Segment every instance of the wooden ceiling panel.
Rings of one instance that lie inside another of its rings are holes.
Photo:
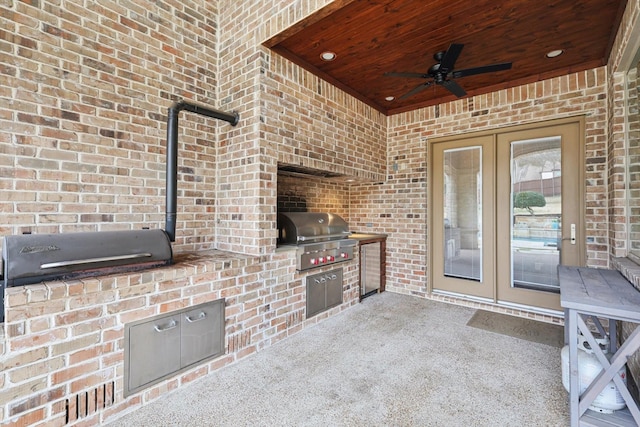
[[[401,96],[428,80],[422,79],[383,76],[387,72],[410,72],[425,73],[437,62],[432,55],[445,50],[453,43],[464,45],[453,70],[506,62],[513,63],[510,70],[464,77],[455,80],[470,96],[605,65],[626,0],[539,1],[519,0],[451,0],[447,1],[397,0],[343,0],[335,2],[309,18],[269,40],[265,45],[386,114],[393,114],[457,99],[447,89],[435,84],[412,96],[399,100]],[[323,51],[334,51],[338,57],[332,62],[323,61],[320,56]],[[546,58],[546,52],[560,48],[565,52],[557,58]],[[385,101],[388,96],[396,97],[393,101]]]

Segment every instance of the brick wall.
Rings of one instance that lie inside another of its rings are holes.
[[[261,121],[265,143],[276,148],[278,162],[342,174],[362,181],[377,182],[384,180],[386,169],[386,116],[311,74],[301,69],[274,53],[265,53],[270,60],[262,81],[268,89],[262,95]]]
[[[621,63],[626,62],[623,67],[628,67],[631,61],[629,56],[634,57],[637,52],[629,52],[626,46],[634,46],[636,34],[632,30],[637,21],[640,14],[640,3],[636,0],[628,3],[621,20],[619,30],[612,47],[612,52],[607,65],[610,70],[607,89],[609,94],[607,109],[608,115],[608,144],[607,148],[608,162],[608,185],[609,207],[608,218],[611,254],[615,257],[622,257],[627,255],[627,235],[628,231],[626,215],[626,182],[628,178],[626,174],[626,147],[625,98],[624,75],[627,70],[621,68]]]
[[[331,171],[364,179],[384,180],[386,146],[385,119],[383,115],[266,49],[262,43],[331,1],[285,2],[277,1],[241,2],[226,0],[217,4],[220,11],[219,82],[220,106],[225,110],[240,110],[241,122],[238,127],[220,136],[216,196],[217,229],[216,244],[217,249],[264,255],[273,251],[276,239],[277,169],[278,162]]]
[[[628,146],[627,135],[627,129],[635,129],[634,125],[625,121],[627,103],[626,98],[625,76],[627,69],[631,64],[637,52],[629,52],[626,46],[635,46],[637,33],[632,30],[637,24],[640,13],[640,1],[628,2],[618,33],[613,45],[611,58],[609,58],[608,67],[611,71],[608,83],[608,90],[609,96],[607,109],[609,117],[608,126],[608,144],[607,148],[608,162],[608,186],[609,208],[608,217],[610,249],[611,257],[625,257],[628,253],[628,235],[630,228],[627,222],[627,196],[629,175],[627,169],[630,165],[626,158]],[[638,289],[637,265],[628,259],[612,259],[614,265],[626,275]],[[640,351],[636,351],[629,359],[627,364],[632,378],[635,382],[637,395],[637,386],[640,382]],[[626,340],[635,328],[635,324],[622,322],[619,332],[621,340]],[[629,93],[632,102],[635,95]]]
[[[177,3],[161,1],[143,5],[116,1],[86,5],[80,1],[60,2],[41,1],[4,2],[2,6],[2,53],[0,95],[4,101],[0,106],[0,172],[4,201],[0,234],[60,232],[164,227],[166,109],[176,100],[185,98],[213,106],[217,104],[216,2],[196,0]],[[182,112],[180,122],[179,200],[177,253],[213,247],[215,239],[215,205],[217,133],[224,123]]]
[[[337,214],[347,220],[349,216],[349,185],[342,183],[336,183],[328,182],[322,179],[308,179],[297,177],[278,175],[278,211],[287,212],[328,212]]]
[[[350,215],[356,228],[371,224],[373,229],[388,234],[387,287],[393,291],[426,296],[427,287],[428,191],[427,187],[428,165],[427,153],[429,140],[435,138],[573,116],[584,115],[586,122],[585,155],[587,160],[585,165],[587,264],[591,266],[607,266],[609,257],[607,221],[607,159],[606,155],[607,137],[606,91],[607,75],[604,67],[550,80],[388,117],[388,178],[383,185],[363,186],[352,189]]]

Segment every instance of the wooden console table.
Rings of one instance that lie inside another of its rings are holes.
[[[617,373],[626,363],[628,358],[640,347],[640,293],[616,270],[560,266],[558,270],[561,293],[561,305],[565,310],[565,340],[569,343],[570,401],[571,426],[640,426],[640,410],[624,383]],[[579,395],[578,358],[578,336],[579,332],[586,338],[599,362],[604,368],[582,395]],[[605,414],[587,409],[612,379],[628,407],[611,414]],[[592,332],[585,322],[590,318],[601,336],[609,335],[611,358],[607,357],[597,344]],[[636,327],[621,346],[617,348],[616,320],[635,323]],[[609,330],[603,327],[600,319],[609,319]]]

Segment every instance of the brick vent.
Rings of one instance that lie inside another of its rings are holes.
[[[96,387],[87,391],[80,392],[71,398],[66,399],[66,424],[73,422],[93,414],[100,410],[112,405],[115,401],[115,382],[112,381]]]

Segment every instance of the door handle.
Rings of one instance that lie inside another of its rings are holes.
[[[178,322],[172,319],[168,324],[162,325],[154,325],[154,329],[158,332],[164,332],[175,328],[178,326]]]
[[[203,311],[202,311],[196,316],[198,317],[191,317],[187,315],[185,316],[186,320],[190,323],[196,322],[202,320],[206,318],[206,313]]]
[[[571,224],[570,229],[571,236],[570,239],[572,245],[575,245],[576,243],[576,228],[575,224]]]
[[[575,224],[571,224],[570,227],[570,238],[562,238],[562,241],[569,240],[570,240],[571,244],[574,245],[576,244],[576,228]]]

